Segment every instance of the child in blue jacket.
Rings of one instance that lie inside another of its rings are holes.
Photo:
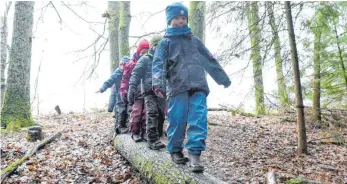
[[[100,91],[97,91],[102,93],[111,87],[115,88],[116,98],[116,110],[117,114],[115,122],[115,132],[119,134],[120,133],[127,133],[129,129],[127,126],[127,104],[123,102],[120,98],[120,85],[123,73],[123,69],[125,64],[131,60],[128,56],[124,56],[121,60],[118,67],[107,81],[105,81],[103,85],[99,90]]]
[[[152,70],[152,86],[155,94],[159,97],[164,96],[166,80],[167,80],[168,112],[168,120],[169,124],[167,129],[168,141],[167,149],[170,153],[174,163],[183,164],[189,160],[183,155],[182,151],[184,147],[183,142],[185,138],[186,125],[188,125],[187,133],[188,139],[185,146],[188,150],[188,154],[190,162],[189,164],[193,172],[202,172],[205,168],[201,165],[200,158],[201,152],[205,150],[206,146],[205,141],[207,137],[207,109],[206,98],[209,93],[209,90],[205,74],[205,70],[220,86],[229,87],[231,83],[229,78],[218,62],[200,40],[191,33],[191,29],[187,26],[188,20],[188,9],[181,3],[177,2],[167,6],[166,11],[167,27],[164,38],[158,45],[154,56]]]

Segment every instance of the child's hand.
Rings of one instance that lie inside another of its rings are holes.
[[[231,84],[231,81],[229,79],[228,82],[224,84],[224,88],[228,88]]]
[[[121,97],[122,102],[126,103],[127,101],[127,93],[124,93]]]
[[[135,100],[134,95],[134,93],[130,92],[129,91],[127,98],[129,105],[132,106],[133,105]]]
[[[154,88],[153,93],[154,91],[155,95],[161,98],[164,98],[164,94],[161,90],[160,88]]]

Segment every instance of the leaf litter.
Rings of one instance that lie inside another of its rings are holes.
[[[225,181],[232,183],[265,183],[265,174],[272,169],[284,177],[302,177],[313,180],[329,183],[347,183],[347,149],[346,144],[339,145],[314,142],[308,144],[308,155],[300,155],[296,153],[297,135],[295,122],[284,122],[275,117],[249,117],[238,115],[232,115],[226,112],[209,112],[209,125],[206,151],[202,153],[202,161],[206,171]],[[20,166],[15,174],[5,180],[5,183],[134,183],[145,183],[145,179],[141,178],[138,172],[124,159],[115,151],[110,141],[112,134],[113,120],[109,113],[75,114],[57,116],[53,115],[38,116],[37,120],[41,123],[47,136],[61,129],[65,130],[60,138],[47,146]],[[25,133],[21,132],[1,135],[1,147],[2,155],[1,169],[24,154],[26,150],[35,144],[25,141]],[[324,137],[323,129],[312,132],[311,128],[307,128],[308,139],[318,139]],[[339,132],[346,132],[346,129],[340,129]],[[11,157],[8,152],[12,152]]]
[[[16,172],[6,179],[4,183],[127,183],[132,184],[145,183],[145,181],[133,167],[122,157],[117,153],[113,147],[111,139],[114,119],[110,113],[86,114],[76,114],[73,113],[65,115],[44,115],[37,117],[37,122],[43,126],[43,131],[46,137],[60,130],[64,130],[62,136],[48,145],[17,168]],[[1,134],[1,150],[7,153],[19,150],[20,155],[16,156],[2,156],[1,169],[5,168],[9,164],[24,155],[26,150],[30,149],[35,143],[25,141],[25,131],[5,134]]]

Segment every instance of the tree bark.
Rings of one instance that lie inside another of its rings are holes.
[[[120,2],[116,1],[109,1],[108,4],[109,21],[108,24],[109,35],[110,51],[110,64],[111,74],[117,69],[119,62],[119,52],[118,37],[118,33],[120,10]]]
[[[313,58],[314,66],[314,70],[313,77],[314,75],[313,88],[313,108],[312,106],[313,114],[313,122],[317,122],[320,123],[321,121],[320,101],[321,91],[321,82],[320,84],[321,76],[321,64],[320,60],[321,46],[321,34],[319,31],[315,31],[314,36],[314,54]]]
[[[274,6],[273,2],[267,1],[265,2],[268,11],[270,24],[272,29],[272,33],[274,44],[275,61],[276,67],[277,80],[278,90],[278,95],[282,106],[288,106],[289,104],[289,99],[288,94],[286,88],[285,80],[283,72],[283,62],[281,54],[281,47],[280,40],[278,34],[278,27],[276,23],[276,21],[273,10],[273,6]]]
[[[5,73],[7,58],[7,50],[8,52],[7,45],[8,28],[7,17],[8,13],[12,3],[10,0],[8,4],[6,4],[6,9],[3,16],[1,16],[1,57],[1,94],[0,109],[1,109],[3,102],[3,100],[5,89],[6,84]]]
[[[30,70],[31,60],[32,38],[34,3],[33,1],[17,1],[15,4],[15,10],[13,26],[12,42],[10,54],[7,81],[7,85],[4,97],[3,107],[1,111],[1,124],[11,130],[32,125],[34,122],[31,115],[30,102]]]
[[[262,58],[260,52],[260,47],[261,37],[260,32],[259,25],[258,6],[256,1],[252,2],[248,2],[246,6],[248,7],[247,13],[249,29],[250,34],[251,46],[251,58],[253,66],[253,74],[255,90],[255,98],[256,110],[256,114],[265,114],[264,95],[263,81],[262,74]]]
[[[307,145],[306,132],[305,125],[304,114],[301,84],[300,77],[299,64],[297,51],[295,37],[294,29],[293,25],[291,8],[290,3],[289,1],[285,1],[284,5],[286,13],[287,24],[289,37],[291,52],[292,63],[292,67],[294,75],[295,91],[297,114],[297,121],[298,143],[298,152],[301,153],[307,153]]]
[[[186,165],[180,165],[174,164],[171,160],[170,156],[165,150],[157,151],[148,149],[146,143],[136,143],[131,139],[131,135],[127,134],[121,134],[117,135],[114,141],[114,145],[117,151],[125,158],[138,170],[148,179],[149,183],[165,184],[174,183],[174,184],[178,183],[187,184],[185,183],[218,184],[222,184],[226,182],[217,179],[208,173],[198,174],[191,172]]]
[[[206,2],[202,1],[190,1],[189,9],[189,22],[190,28],[191,28],[194,35],[197,36],[204,44],[205,38],[205,16],[206,6]]]
[[[130,1],[121,1],[120,4],[120,12],[119,31],[119,59],[120,59],[124,56],[130,56],[129,41],[129,32],[131,19],[130,8]]]

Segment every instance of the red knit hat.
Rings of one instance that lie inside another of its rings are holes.
[[[149,42],[148,41],[144,39],[145,40],[142,40],[140,41],[138,46],[137,49],[136,53],[139,55],[140,55],[141,51],[141,50],[145,49],[149,49]]]

